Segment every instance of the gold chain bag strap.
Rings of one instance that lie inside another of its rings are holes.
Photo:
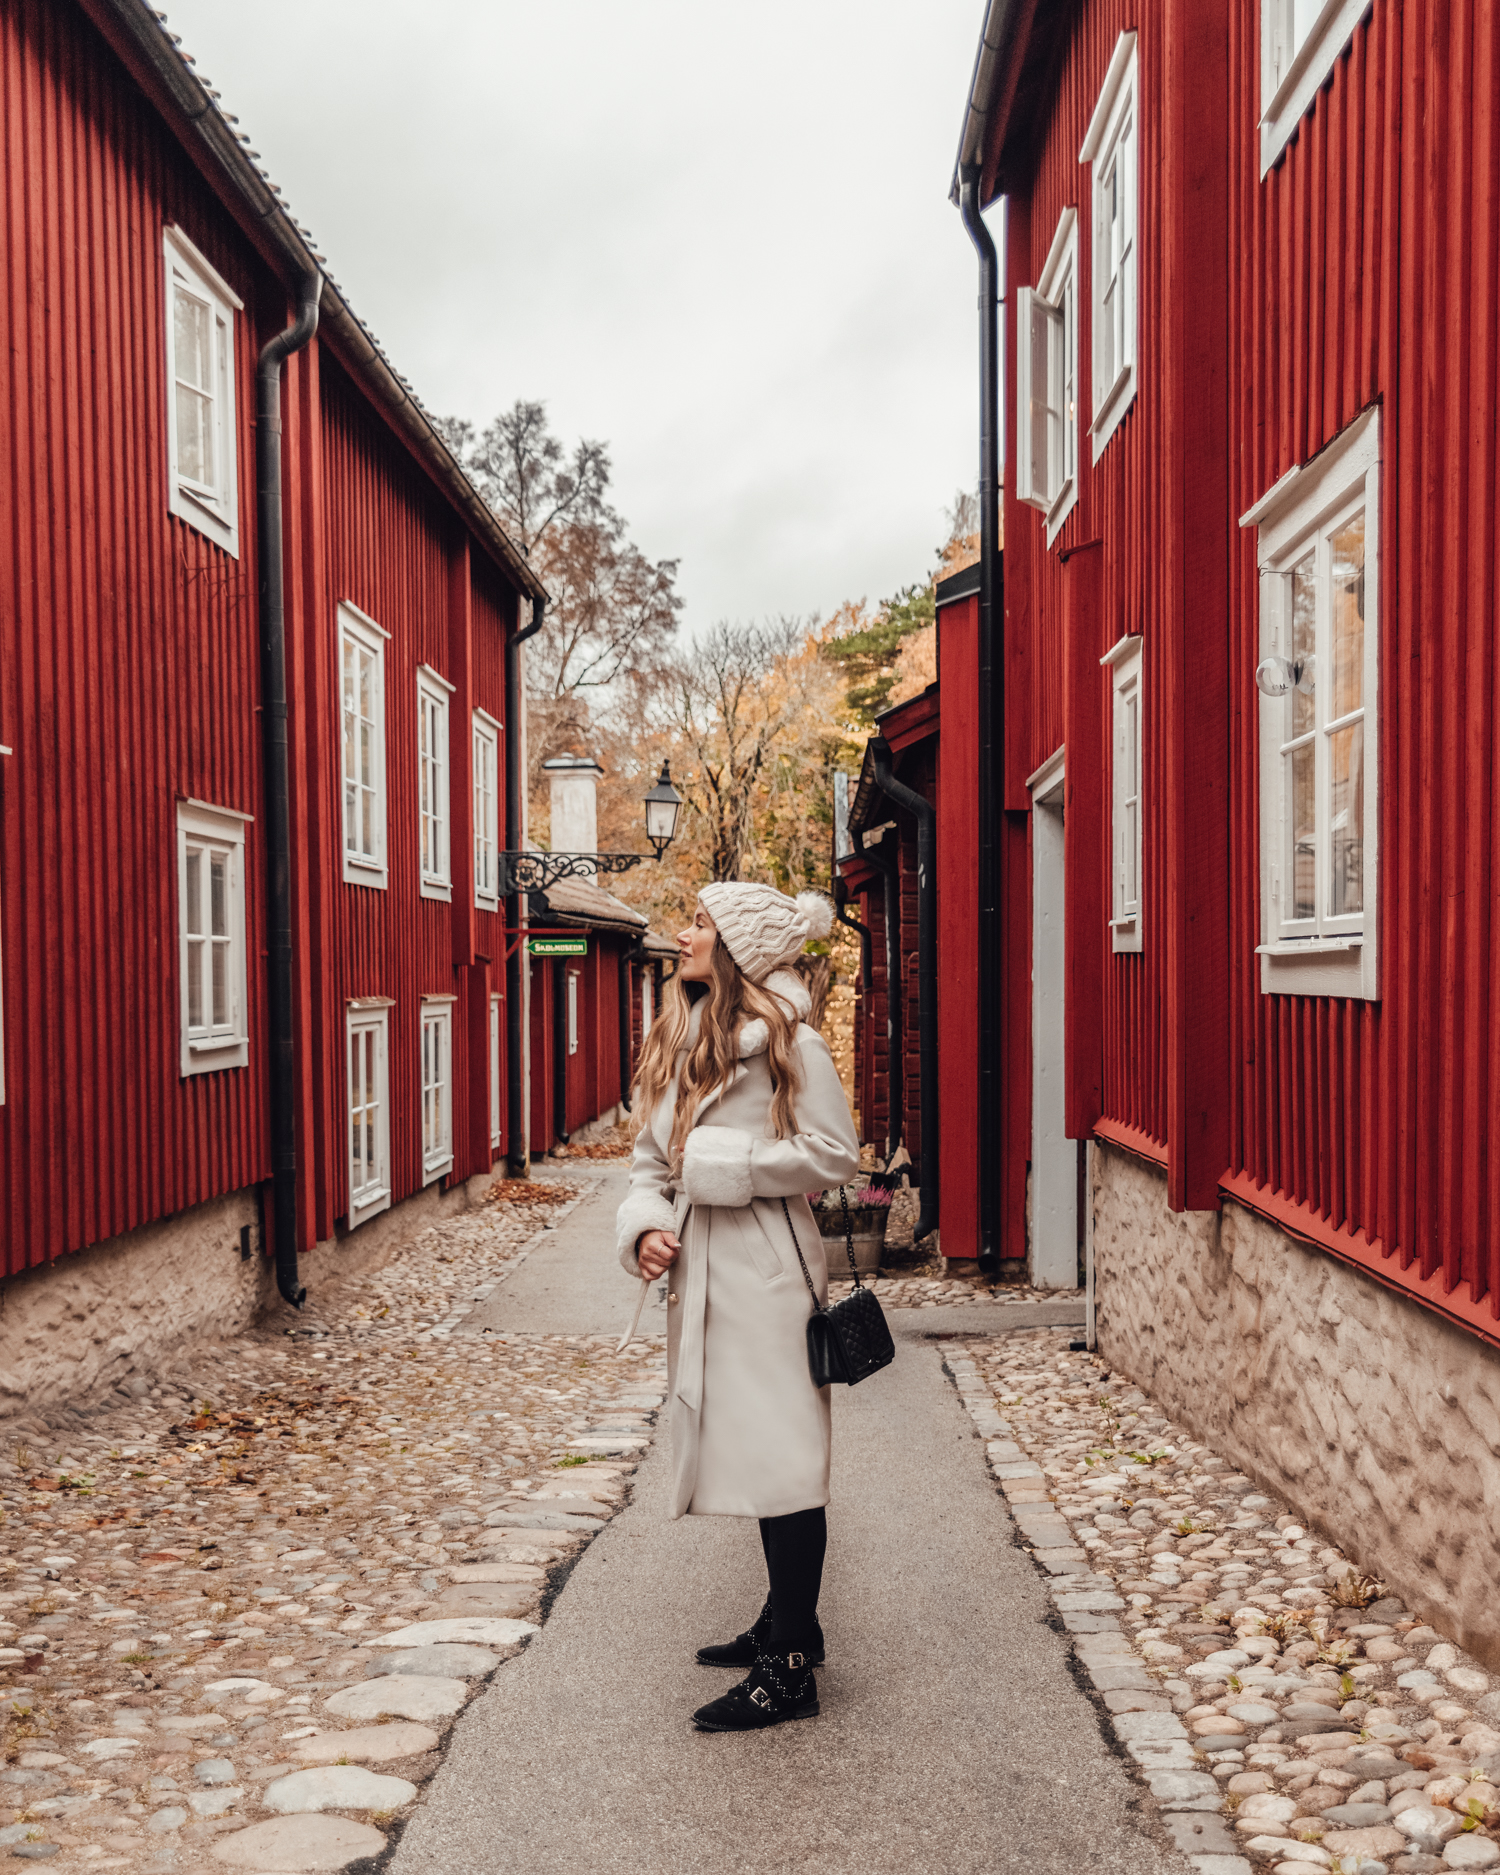
[[[853,1248],[853,1234],[846,1191],[840,1187],[847,1253],[854,1285],[851,1295],[829,1308],[820,1304],[784,1197],[780,1201],[808,1290],[812,1298],[814,1311],[806,1327],[810,1371],[814,1384],[820,1388],[834,1383],[854,1385],[889,1364],[895,1358],[894,1342],[875,1292],[861,1283]]]

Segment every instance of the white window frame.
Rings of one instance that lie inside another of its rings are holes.
[[[1318,554],[1318,643],[1321,647],[1328,626],[1326,544],[1330,532],[1362,507],[1364,515],[1364,634],[1361,700],[1364,809],[1362,832],[1363,910],[1334,917],[1327,911],[1328,843],[1332,830],[1328,744],[1333,726],[1323,719],[1324,700],[1315,676],[1314,746],[1317,835],[1313,919],[1288,921],[1282,915],[1287,880],[1291,814],[1284,748],[1290,699],[1256,696],[1260,713],[1261,981],[1262,993],[1322,995],[1378,1000],[1380,737],[1379,694],[1380,411],[1371,407],[1308,464],[1288,472],[1240,522],[1258,529],[1261,658],[1291,655],[1290,574],[1312,547]],[[1326,672],[1332,660],[1318,652],[1318,670]]]
[[[565,967],[567,1042],[567,1052],[570,1057],[578,1053],[579,1043],[579,981],[581,973],[575,969]]]
[[[1017,290],[1016,491],[1018,498],[1041,510],[1046,519],[1046,542],[1050,547],[1078,498],[1078,271],[1077,210],[1064,209],[1037,286]],[[1045,438],[1038,452],[1037,424],[1040,419]],[[1037,379],[1042,386],[1038,402]]]
[[[235,327],[243,303],[178,226],[164,228],[166,384],[167,388],[168,509],[237,559],[239,555],[236,417]],[[179,294],[196,301],[208,308],[211,358],[207,391],[187,384],[182,387],[208,399],[212,480],[189,476],[182,468],[178,424],[179,378],[176,339],[176,314]]]
[[[452,901],[451,854],[449,699],[455,687],[429,666],[421,665],[417,671],[418,734],[417,738],[420,893],[425,898]]]
[[[453,996],[424,996],[421,1003],[419,1042],[419,1105],[422,1157],[422,1182],[425,1187],[451,1170],[454,1162],[453,1139]]]
[[[1091,353],[1093,414],[1090,431],[1093,461],[1097,461],[1136,395],[1138,350],[1139,136],[1137,34],[1132,31],[1120,35],[1079,157],[1092,171]],[[1119,356],[1111,367],[1117,323]],[[1118,204],[1118,252],[1116,245],[1117,223],[1110,209]]]
[[[1112,746],[1111,791],[1112,795],[1111,894],[1110,926],[1112,949],[1117,954],[1143,951],[1143,806],[1144,738],[1142,637],[1138,634],[1120,639],[1100,661],[1111,671],[1112,699]]]
[[[338,607],[338,691],[343,882],[382,890],[387,887],[387,774],[385,683],[385,647],[391,635],[351,602],[341,601]],[[372,846],[367,852],[351,814],[350,785],[363,786],[350,772],[350,721],[345,692],[347,658],[351,652],[372,659],[374,672],[373,742],[370,790],[372,794]]]
[[[1293,50],[1295,6],[1316,6],[1316,0],[1261,0],[1261,68],[1260,169],[1262,178],[1270,171],[1298,130],[1303,119],[1362,20],[1371,10],[1372,0],[1324,0],[1299,47]]]
[[[499,742],[501,725],[484,711],[476,709],[473,714],[474,868],[475,905],[478,909],[494,912],[499,909],[500,800]]]
[[[501,1039],[503,1024],[503,994],[491,991],[489,1011],[489,1080],[490,1141],[492,1152],[496,1152],[502,1147],[501,1098]]]
[[[348,1003],[346,1018],[346,1135],[349,1196],[347,1226],[351,1230],[391,1205],[389,1033],[390,998],[361,998]],[[368,1164],[356,1162],[354,1135],[356,1109],[371,1104],[374,1108],[374,1125]],[[355,1185],[362,1164],[367,1176]]]
[[[183,1077],[249,1065],[246,958],[245,827],[251,816],[185,799],[177,804],[177,878],[180,1050],[180,1071]],[[189,905],[189,850],[209,859],[220,858],[225,870],[225,932],[217,935],[211,931],[211,869],[199,864],[196,905]],[[212,953],[221,946],[225,957],[224,987],[226,999],[223,1019],[216,1022],[201,1000],[212,996]],[[195,945],[202,947],[199,1019],[193,1023],[190,1002],[190,953]],[[188,929],[195,913],[199,931]]]
[[[652,967],[648,964],[642,969],[641,986],[641,1039],[643,1047],[650,1032],[654,1016],[654,977]]]

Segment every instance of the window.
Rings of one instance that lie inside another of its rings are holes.
[[[1134,31],[1120,35],[1079,159],[1093,171],[1092,362],[1093,412],[1091,431],[1093,457],[1096,461],[1135,396],[1137,351],[1138,72]]]
[[[651,968],[643,969],[641,984],[641,1036],[643,1044],[649,1035],[653,1019],[653,998],[654,982]]]
[[[421,1118],[424,1186],[451,1169],[453,1162],[452,1131],[452,998],[424,998],[421,1014]]]
[[[1017,342],[1017,446],[1016,491],[1019,498],[1041,509],[1047,520],[1046,539],[1050,546],[1077,497],[1077,212],[1070,208],[1063,213],[1037,288],[1019,288],[1016,298]]]
[[[389,1001],[370,997],[349,1005],[347,1029],[350,1140],[348,1225],[351,1229],[390,1205],[388,1051]]]
[[[1122,638],[1102,660],[1112,671],[1112,881],[1110,926],[1114,952],[1142,951],[1142,755],[1143,725],[1141,683],[1142,641],[1139,635]]]
[[[474,841],[475,901],[477,908],[497,911],[499,899],[498,771],[499,725],[482,711],[475,711],[473,724]]]
[[[570,1057],[577,1053],[579,1044],[578,1011],[578,999],[579,973],[574,970],[566,970],[566,985],[567,1051]]]
[[[423,897],[451,900],[449,809],[449,696],[453,687],[427,666],[421,666],[417,674],[418,704],[418,777],[420,888]]]
[[[389,634],[347,602],[339,606],[341,676],[344,882],[384,889],[387,884],[384,674],[384,646]]]
[[[1371,0],[1261,0],[1262,22],[1261,97],[1261,175],[1266,174],[1289,143],[1363,17],[1370,11]]]
[[[238,558],[238,519],[235,438],[234,316],[243,304],[178,227],[168,227],[164,233],[166,292],[168,500],[168,509]]]
[[[503,1009],[503,997],[493,991],[490,998],[489,1025],[490,1115],[490,1140],[492,1151],[498,1151],[502,1145],[501,1088],[501,1040]]]
[[[1241,523],[1258,526],[1262,662],[1258,670],[1261,774],[1262,990],[1375,999],[1377,993],[1379,411],[1373,407],[1307,465],[1285,475]]]
[[[180,802],[177,815],[181,1072],[184,1076],[248,1065],[244,864],[244,815],[194,802]]]

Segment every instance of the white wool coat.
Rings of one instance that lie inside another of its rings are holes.
[[[700,1106],[684,1150],[679,1184],[672,1179],[668,1156],[676,1092],[675,1079],[636,1139],[628,1195],[618,1213],[617,1237],[622,1265],[637,1276],[636,1244],[651,1229],[672,1230],[683,1248],[667,1275],[669,1404],[674,1470],[672,1517],[701,1513],[771,1518],[829,1502],[830,1417],[828,1389],[814,1388],[809,1371],[805,1330],[813,1307],[780,1202],[783,1197],[820,1301],[826,1301],[827,1276],[822,1243],[805,1194],[846,1183],[858,1170],[859,1151],[849,1107],[825,1041],[802,1021],[795,1037],[800,1076],[793,1137],[775,1138],[765,1024],[751,1020],[741,1028],[738,1066],[726,1089]],[[776,971],[764,984],[804,1018],[811,1005],[798,976]]]

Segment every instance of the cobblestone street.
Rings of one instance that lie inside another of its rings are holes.
[[[614,1337],[492,1335],[460,1356],[442,1326],[463,1303],[491,1292],[588,1187],[587,1178],[445,1220],[372,1277],[314,1295],[289,1333],[286,1314],[123,1404],[56,1428],[33,1422],[0,1461],[5,1523],[0,1530],[0,1707],[4,1744],[0,1847],[63,1868],[325,1867],[379,1851],[432,1772],[454,1714],[533,1631],[576,1551],[622,1500],[662,1384],[660,1347],[641,1340],[617,1358]]]

